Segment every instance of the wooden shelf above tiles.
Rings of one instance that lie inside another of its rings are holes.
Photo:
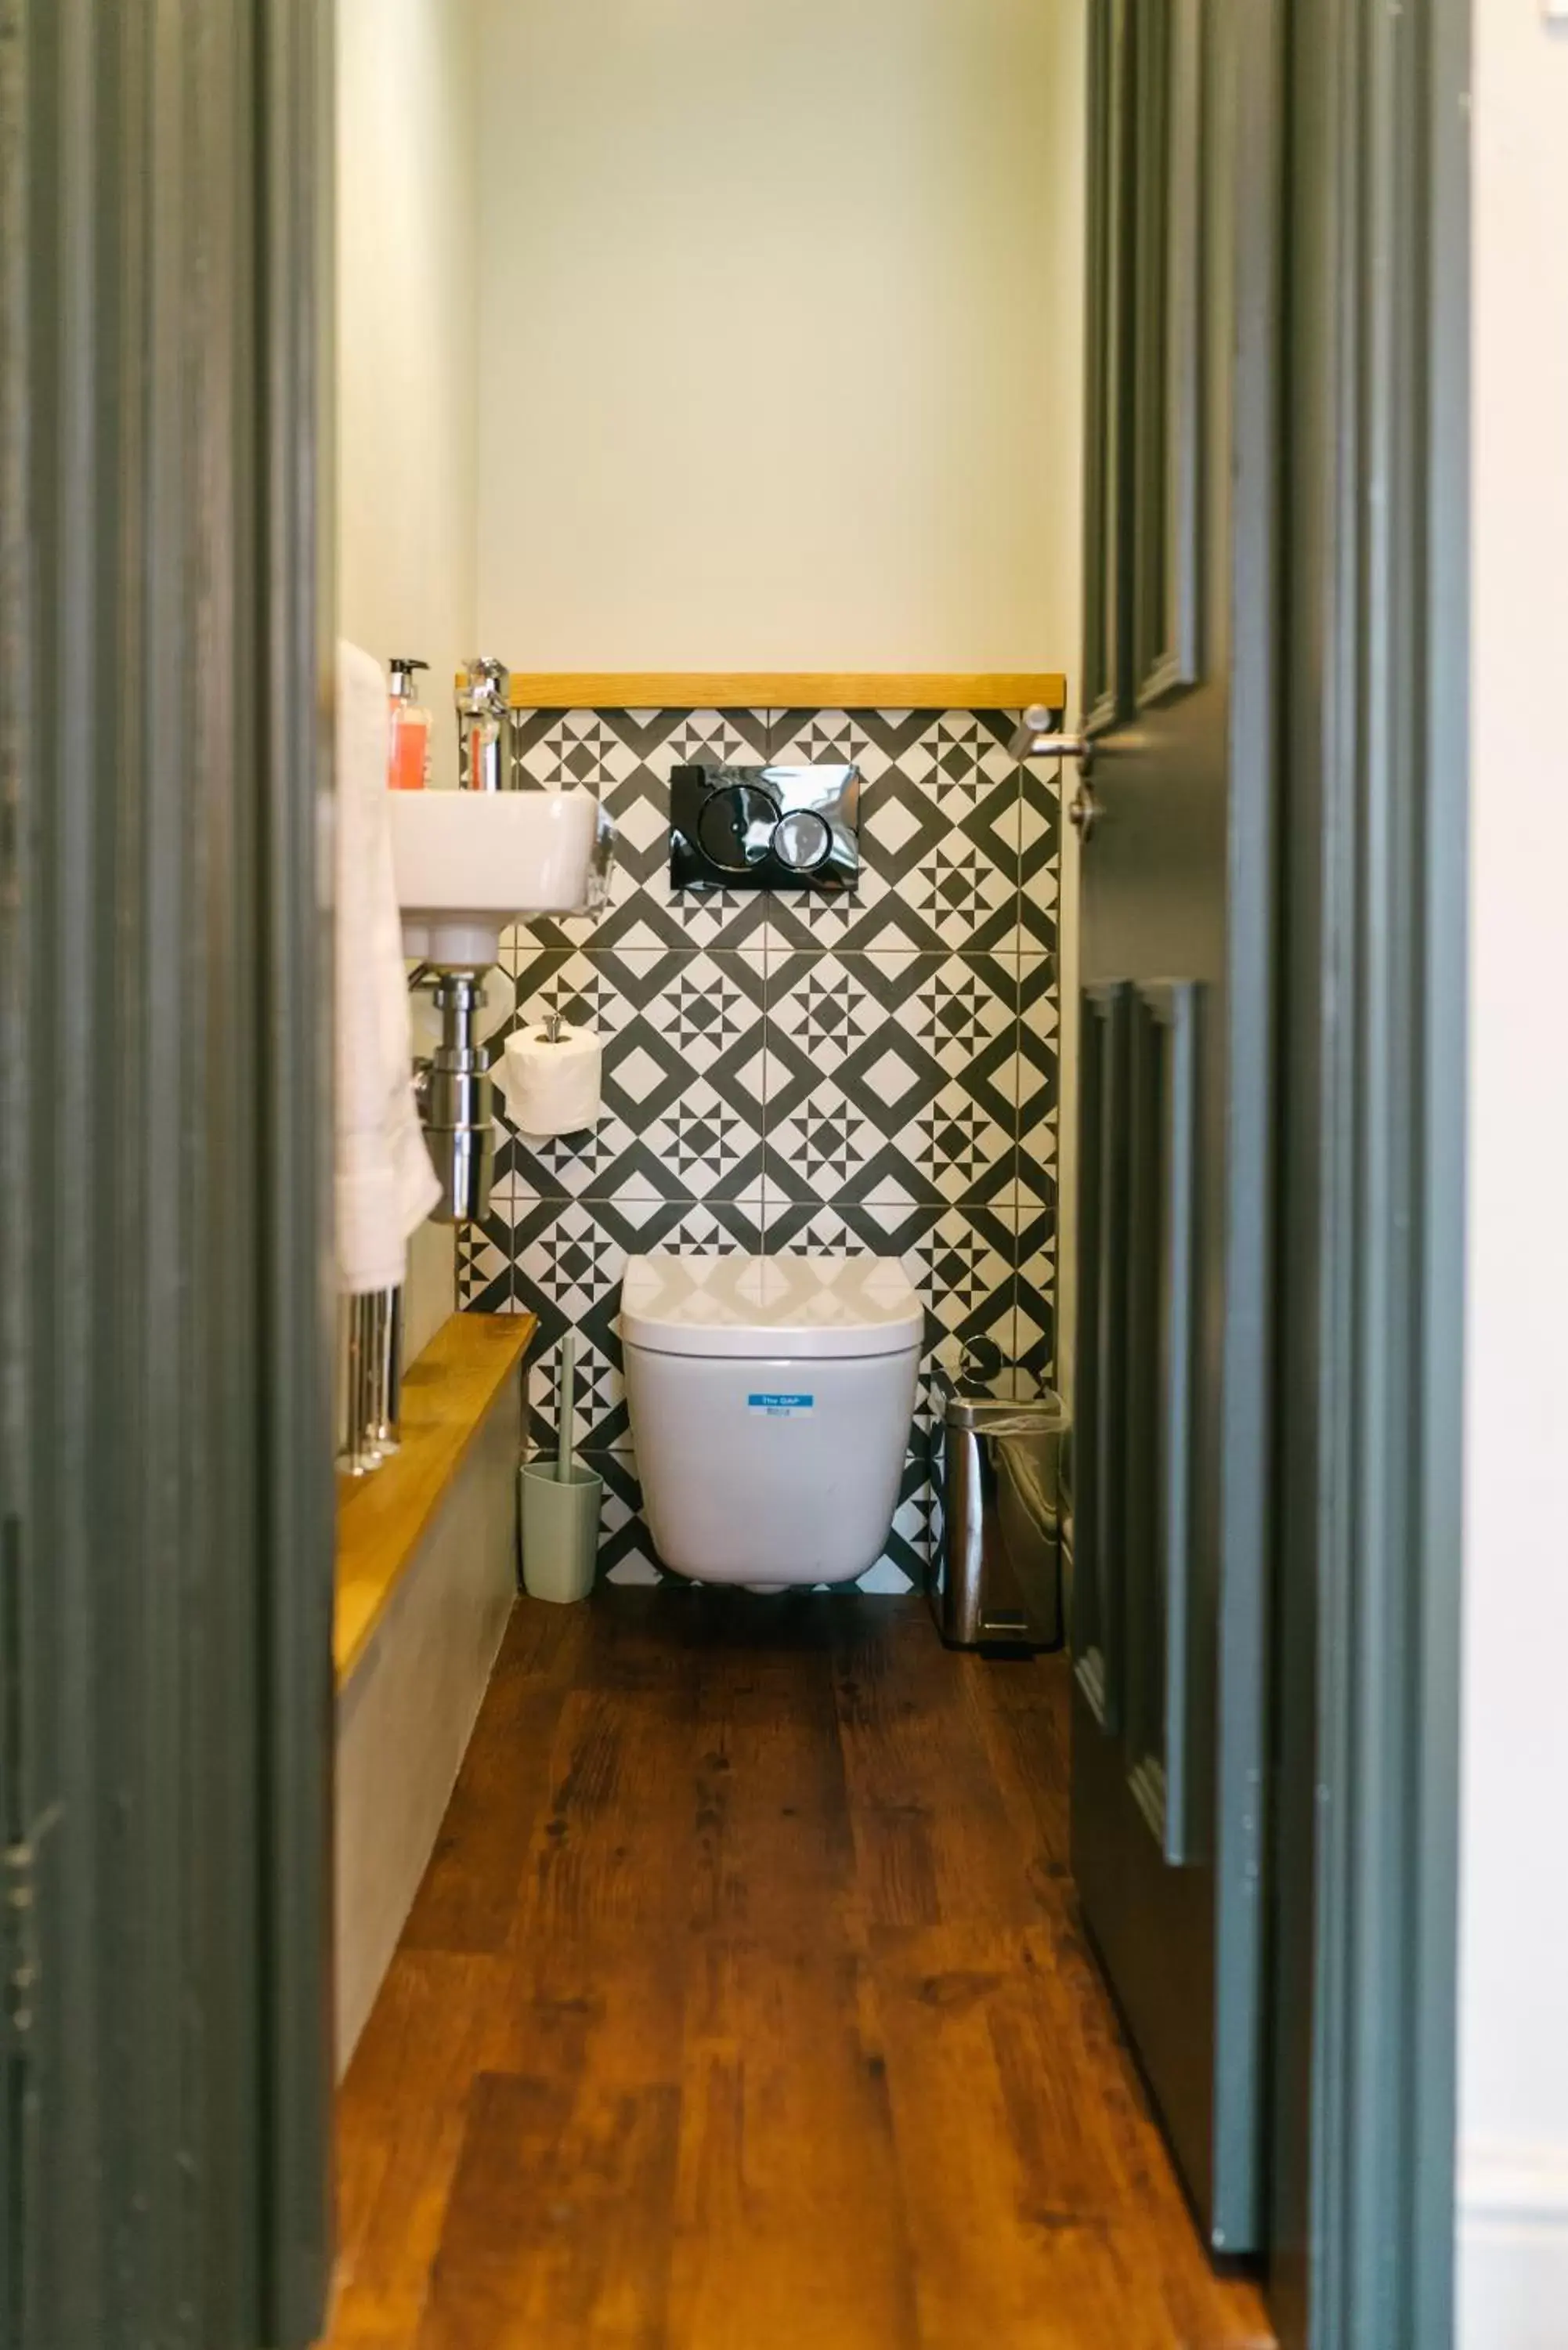
[[[337,1685],[341,1688],[368,1646],[442,1499],[449,1491],[474,1438],[527,1352],[537,1326],[532,1315],[461,1313],[445,1323],[404,1376],[400,1450],[366,1477],[338,1479],[334,1650]]]
[[[1020,709],[1035,702],[1058,710],[1065,705],[1065,678],[1061,672],[995,673],[513,672],[510,682],[510,704],[521,709],[828,709],[928,710]]]

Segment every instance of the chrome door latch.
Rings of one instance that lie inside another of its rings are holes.
[[[1097,823],[1099,815],[1098,803],[1086,775],[1083,775],[1075,794],[1067,809],[1068,820],[1077,831],[1082,843],[1086,844],[1091,837]]]
[[[1086,844],[1098,819],[1098,809],[1090,780],[1095,747],[1090,738],[1060,732],[1060,712],[1043,705],[1026,707],[1012,741],[1012,754],[1019,760],[1037,759],[1072,760],[1078,764],[1080,782],[1067,810],[1068,819]]]

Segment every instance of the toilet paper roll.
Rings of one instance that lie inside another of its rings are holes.
[[[543,1025],[533,1025],[510,1036],[495,1073],[514,1124],[526,1136],[540,1139],[579,1132],[594,1126],[601,1115],[602,1044],[595,1031],[562,1025],[556,1040],[552,1042]]]

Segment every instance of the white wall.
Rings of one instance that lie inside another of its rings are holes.
[[[480,632],[516,667],[860,669],[1076,668],[1078,641],[1082,12],[1076,0],[479,0],[483,30]]]
[[[452,677],[458,660],[475,650],[474,518],[478,416],[475,386],[478,186],[474,126],[477,67],[472,0],[337,0],[338,603],[340,629],[384,660],[396,653],[425,657],[431,666],[427,695],[437,715],[437,781],[456,779]]]
[[[1563,712],[1568,597],[1568,26],[1546,27],[1539,0],[1474,0],[1474,289],[1471,987],[1461,2054],[1460,2293],[1462,2350],[1553,2350],[1568,2343],[1568,1061],[1562,1003],[1568,931],[1568,740]]]
[[[477,172],[473,120],[478,78],[472,0],[337,0],[337,371],[338,629],[384,660],[398,653],[430,660],[426,696],[435,714],[434,779],[456,781],[452,672],[475,645]],[[427,1223],[413,1238],[406,1300],[407,1349],[411,1357],[454,1306],[453,1231]]]

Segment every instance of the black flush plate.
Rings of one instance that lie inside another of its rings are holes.
[[[854,765],[739,766],[705,763],[676,766],[671,776],[670,882],[677,889],[845,891],[855,887],[859,873],[858,827],[859,771]]]

